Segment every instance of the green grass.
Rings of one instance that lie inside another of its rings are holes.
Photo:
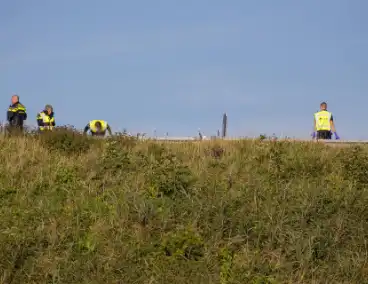
[[[368,151],[361,147],[335,148],[314,143],[266,142],[259,141],[180,143],[139,142],[126,138],[118,138],[105,141],[92,140],[66,131],[45,136],[0,138],[0,283],[176,283],[240,283],[368,283]]]

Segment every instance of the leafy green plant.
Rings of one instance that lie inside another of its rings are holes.
[[[154,160],[149,172],[149,178],[151,182],[151,186],[155,188],[160,195],[171,196],[181,193],[187,193],[190,191],[191,187],[195,180],[194,176],[188,166],[182,164],[180,160],[176,156],[169,152],[170,153],[164,153],[156,157],[156,159]]]
[[[42,133],[40,133],[39,137],[45,147],[52,151],[61,151],[68,154],[78,154],[87,152],[90,148],[93,143],[92,139],[84,135],[72,128],[65,127],[55,128],[55,131],[49,131]]]
[[[188,229],[183,229],[168,233],[164,237],[161,244],[161,249],[165,252],[166,256],[170,257],[183,258],[189,260],[200,260],[204,255],[204,243],[199,234],[192,230],[193,229]]]
[[[233,278],[232,274],[233,256],[233,252],[227,247],[222,247],[219,254],[220,262],[220,283],[223,284],[231,283],[232,278]]]

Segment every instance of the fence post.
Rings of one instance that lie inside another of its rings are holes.
[[[222,138],[225,138],[227,135],[227,125],[228,123],[227,118],[227,114],[225,113],[223,114],[222,129]]]

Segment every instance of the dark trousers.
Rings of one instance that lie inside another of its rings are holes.
[[[5,134],[6,137],[14,137],[26,135],[25,134],[23,130],[24,129],[17,128],[11,127],[13,128],[7,128],[4,134]]]
[[[91,135],[94,136],[101,137],[105,136],[106,132],[107,131],[99,132],[92,132],[91,130]]]
[[[23,127],[23,120],[22,116],[16,115],[15,116],[14,115],[10,121],[8,121],[8,125],[6,127],[6,133],[9,134],[18,134],[23,133],[24,128]]]
[[[319,130],[321,131],[317,131],[317,139],[331,140],[332,138],[332,132],[327,130]]]

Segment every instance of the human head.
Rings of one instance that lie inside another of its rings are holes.
[[[13,94],[11,98],[11,103],[14,104],[18,102],[19,102],[19,96],[15,94]]]
[[[48,103],[45,107],[45,109],[49,115],[50,114],[53,112],[53,107],[49,104]]]
[[[325,111],[323,110],[327,110],[327,103],[326,102],[322,102],[320,105],[320,110]]]
[[[95,126],[98,131],[101,130],[102,126],[101,122],[97,121],[96,123],[95,121]]]

